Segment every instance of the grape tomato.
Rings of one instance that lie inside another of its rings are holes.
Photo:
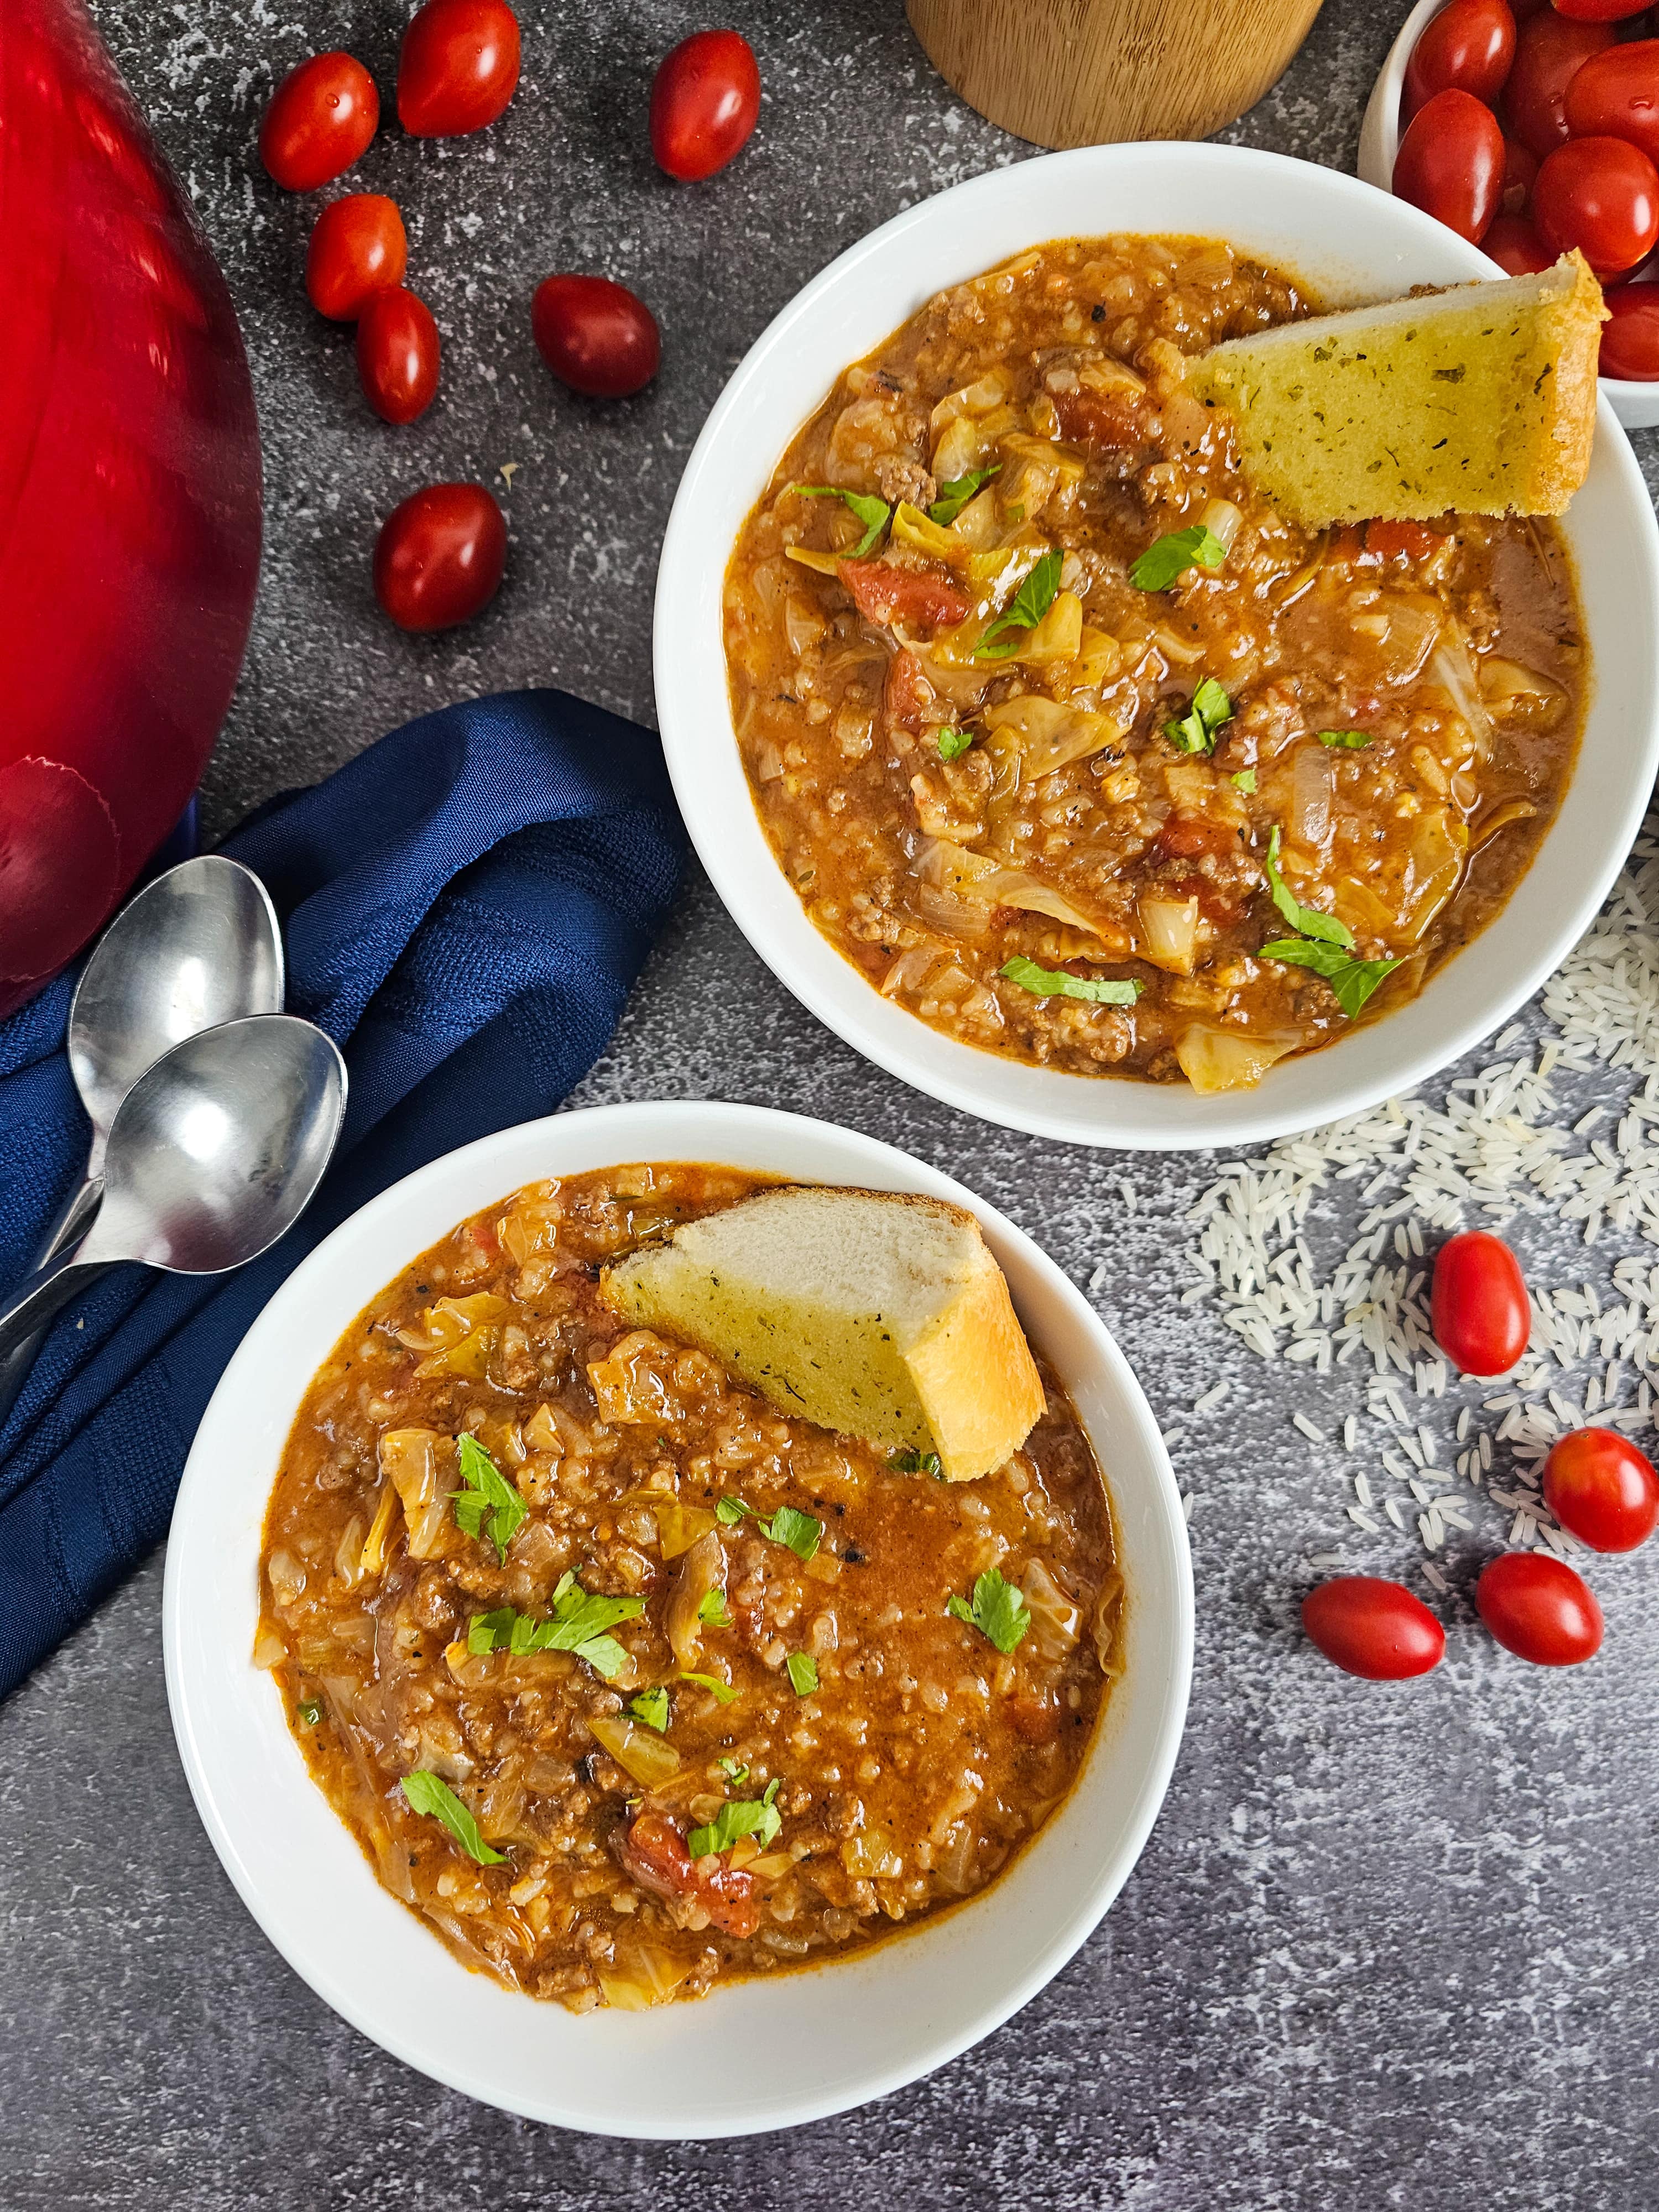
[[[1601,329],[1599,366],[1601,375],[1634,381],[1659,380],[1659,284],[1624,285],[1604,295],[1609,319]]]
[[[536,291],[532,305],[532,334],[548,369],[573,389],[591,397],[621,398],[637,392],[656,374],[660,357],[659,326],[644,302],[624,287],[602,276],[561,273],[546,278]]]
[[[1444,1632],[1433,1613],[1402,1584],[1379,1577],[1338,1577],[1315,1588],[1304,1601],[1301,1615],[1307,1635],[1323,1656],[1346,1672],[1371,1680],[1407,1680],[1431,1670],[1444,1654]]]
[[[1605,136],[1573,139],[1555,149],[1541,163],[1532,194],[1533,216],[1543,240],[1558,254],[1577,247],[1599,276],[1614,276],[1636,266],[1659,240],[1659,173],[1645,154],[1620,139]]]
[[[1436,94],[1414,116],[1401,140],[1392,178],[1394,193],[1425,211],[1472,242],[1478,244],[1499,210],[1504,170],[1504,136],[1492,111],[1468,93],[1453,88]]]
[[[1583,65],[1613,44],[1614,33],[1607,25],[1569,21],[1548,8],[1518,27],[1515,57],[1501,102],[1505,128],[1540,161],[1570,136],[1565,106],[1569,87]]]
[[[311,57],[289,72],[276,87],[263,121],[258,143],[262,161],[275,181],[288,191],[316,190],[351,167],[368,147],[379,124],[379,96],[372,78],[364,66],[348,52],[335,51]]]
[[[1611,46],[1586,61],[1566,87],[1565,116],[1571,132],[1578,137],[1609,136],[1628,141],[1659,164],[1659,40],[1649,39]]]
[[[356,325],[356,360],[360,380],[368,402],[384,420],[399,426],[411,422],[424,412],[436,393],[440,372],[441,343],[437,326],[428,307],[415,294],[400,286],[377,291],[364,306]]]
[[[1649,3],[1649,0],[1551,0],[1555,11],[1564,18],[1597,24],[1618,21],[1638,13]]]
[[[1583,1663],[1601,1647],[1604,1618],[1593,1592],[1572,1568],[1553,1555],[1540,1553],[1507,1553],[1492,1560],[1482,1572],[1475,1589],[1475,1605],[1481,1620],[1496,1641],[1516,1656],[1534,1664],[1562,1668]]]
[[[499,506],[488,489],[470,483],[444,483],[427,486],[398,506],[382,526],[374,550],[372,575],[375,596],[383,611],[400,629],[430,633],[472,619],[492,599],[502,580],[507,556],[506,525]]]
[[[742,35],[732,30],[707,30],[692,34],[671,51],[660,64],[653,79],[649,107],[649,132],[654,158],[666,173],[684,182],[704,179],[728,163],[746,143],[756,127],[761,103],[761,80],[753,51]],[[1454,0],[1454,4],[1501,5],[1501,0]]]
[[[466,135],[487,127],[499,118],[509,104],[518,83],[522,58],[518,17],[505,0],[428,0],[407,25],[399,51],[397,98],[398,118],[406,131],[417,137]]]
[[[1597,1425],[1571,1431],[1553,1446],[1545,1462],[1542,1479],[1543,1499],[1562,1527],[1599,1553],[1632,1551],[1645,1542],[1659,1521],[1659,1477],[1645,1455],[1620,1433]]]
[[[1517,139],[1507,135],[1504,138],[1504,166],[1501,199],[1502,211],[1510,216],[1525,213],[1539,166],[1537,160]]]
[[[1522,215],[1500,214],[1492,222],[1481,242],[1482,250],[1510,275],[1517,276],[1540,272],[1553,266],[1556,257],[1545,244],[1534,225]]]
[[[1526,1350],[1530,1328],[1530,1310],[1524,1276],[1514,1254],[1500,1237],[1476,1230],[1452,1237],[1436,1256],[1431,1297],[1431,1331],[1437,1346],[1461,1371],[1480,1376],[1501,1375],[1513,1367]]]
[[[313,228],[307,252],[306,275],[307,293],[319,312],[336,320],[354,321],[375,291],[401,283],[407,261],[407,235],[396,203],[380,194],[351,194],[323,208]]]
[[[1513,60],[1516,38],[1516,19],[1506,0],[1450,0],[1450,3],[1431,20],[1419,38],[1407,66],[1401,109],[1402,121],[1408,121],[1434,94],[1449,88],[1458,88],[1492,106],[1503,88]]]

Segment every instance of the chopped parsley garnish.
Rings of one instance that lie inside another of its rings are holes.
[[[1046,996],[1060,995],[1109,1005],[1133,1006],[1143,987],[1136,980],[1085,978],[1060,970],[1047,969],[1024,956],[1016,956],[1004,963],[1000,974],[1033,995]]]
[[[1399,963],[1394,959],[1364,961],[1335,945],[1298,939],[1284,939],[1261,946],[1259,957],[1301,965],[1321,975],[1329,984],[1346,1016],[1356,1018],[1371,995]]]
[[[720,1628],[729,1628],[732,1626],[724,1591],[718,1589],[712,1589],[705,1592],[697,1607],[697,1619],[702,1624]]]
[[[733,1526],[747,1516],[754,1519],[762,1534],[794,1551],[804,1562],[811,1559],[819,1547],[823,1523],[787,1504],[778,1508],[769,1521],[747,1503],[734,1497],[724,1496],[718,1501],[715,1510],[717,1521],[724,1526]]]
[[[1220,569],[1226,557],[1226,548],[1205,525],[1196,524],[1161,536],[1134,562],[1129,571],[1129,581],[1138,589],[1151,592],[1166,589],[1190,568],[1198,567],[1211,571]]]
[[[1264,865],[1274,906],[1285,921],[1300,934],[1352,953],[1356,945],[1352,933],[1339,918],[1299,904],[1285,884],[1278,866],[1281,835],[1276,823],[1271,832]]]
[[[482,1865],[504,1863],[505,1856],[484,1842],[473,1814],[436,1773],[419,1770],[403,1778],[399,1787],[416,1813],[437,1820],[474,1861]]]
[[[730,1756],[724,1756],[716,1762],[717,1769],[732,1788],[739,1787],[748,1778],[750,1771],[748,1765]]]
[[[1298,904],[1285,884],[1279,871],[1279,830],[1273,827],[1266,857],[1266,871],[1275,908],[1300,934],[1299,938],[1277,939],[1261,945],[1258,957],[1307,968],[1328,981],[1346,1016],[1354,1019],[1398,962],[1392,959],[1367,961],[1357,957],[1353,933],[1337,918]]]
[[[1318,740],[1322,746],[1332,749],[1357,750],[1369,745],[1372,740],[1370,732],[1348,728],[1347,730],[1327,730],[1317,732]]]
[[[890,1455],[889,1464],[895,1471],[911,1474],[923,1474],[943,1480],[939,1455],[935,1451],[923,1452],[915,1448],[902,1448]]]
[[[320,1701],[314,1698],[307,1698],[300,1701],[297,1707],[298,1715],[302,1723],[308,1728],[315,1727],[319,1723],[322,1714],[322,1706]]]
[[[1019,649],[1019,633],[1035,629],[1049,610],[1058,592],[1064,557],[1057,548],[1047,550],[1024,580],[1009,606],[985,629],[974,650],[974,657],[995,659],[1010,657]],[[1002,632],[1016,633],[1002,638]]]
[[[709,1674],[696,1672],[682,1672],[678,1679],[709,1691],[720,1704],[729,1704],[736,1698],[737,1691],[718,1677]]]
[[[490,1455],[471,1434],[464,1431],[457,1439],[459,1470],[465,1489],[453,1495],[453,1518],[465,1534],[476,1539],[483,1535],[487,1517],[489,1534],[504,1565],[509,1541],[527,1515],[527,1506],[518,1490],[504,1478]]]
[[[1164,723],[1163,735],[1181,753],[1206,755],[1212,751],[1222,726],[1232,717],[1232,705],[1222,685],[1208,677],[1198,684],[1187,716]]]
[[[1255,795],[1257,787],[1256,771],[1251,767],[1235,774],[1230,778],[1235,787],[1246,795]]]
[[[971,730],[941,726],[934,732],[940,757],[946,762],[954,761],[971,747],[975,738]]]
[[[871,551],[890,519],[890,505],[878,496],[827,486],[797,486],[797,489],[805,496],[837,498],[842,500],[860,523],[864,526],[864,535],[846,557],[862,558]]]
[[[775,1777],[768,1785],[761,1799],[754,1801],[732,1801],[722,1806],[708,1825],[692,1830],[687,1837],[687,1850],[693,1861],[726,1850],[743,1836],[756,1835],[763,1847],[770,1844],[781,1830],[781,1820],[774,1802],[781,1784]]]
[[[665,1687],[659,1686],[640,1693],[630,1701],[629,1710],[635,1718],[647,1727],[659,1733],[665,1733],[669,1723],[670,1711],[669,1693]]]
[[[606,1680],[612,1680],[626,1662],[627,1653],[605,1631],[620,1621],[634,1618],[644,1610],[644,1600],[632,1596],[617,1598],[587,1593],[569,1571],[555,1589],[552,1616],[541,1620],[508,1607],[471,1617],[467,1638],[468,1651],[477,1656],[506,1650],[517,1656],[548,1650],[570,1650]]]
[[[1000,471],[1000,463],[981,469],[972,470],[938,485],[937,496],[927,510],[929,519],[938,525],[948,526],[953,524],[964,506]]]
[[[807,1653],[791,1653],[786,1660],[786,1668],[792,1685],[798,1696],[805,1697],[819,1688],[818,1671],[815,1659]]]
[[[993,1568],[980,1576],[975,1583],[971,1605],[953,1592],[948,1598],[946,1610],[951,1616],[967,1622],[985,1635],[1002,1653],[1012,1654],[1030,1626],[1030,1608],[1021,1589],[1006,1581],[997,1569]]]

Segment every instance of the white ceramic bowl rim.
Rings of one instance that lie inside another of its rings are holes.
[[[1391,194],[1392,179],[1401,134],[1399,118],[1406,71],[1417,41],[1429,22],[1451,3],[1449,0],[1418,0],[1395,40],[1376,82],[1364,116],[1357,167],[1360,179]],[[1626,428],[1659,426],[1659,380],[1635,380],[1601,377],[1599,387]],[[1498,264],[1489,262],[1490,271],[1503,274]]]
[[[1135,1149],[1231,1148],[1353,1115],[1413,1086],[1499,1027],[1559,963],[1605,898],[1639,825],[1659,757],[1659,539],[1641,472],[1608,404],[1601,402],[1590,476],[1565,522],[1583,589],[1595,685],[1575,776],[1527,877],[1498,921],[1438,971],[1417,999],[1321,1050],[1279,1063],[1256,1090],[1202,1098],[1185,1086],[1068,1075],[974,1049],[942,1035],[881,996],[814,928],[761,830],[734,739],[723,657],[721,559],[782,452],[844,364],[874,346],[931,295],[1058,232],[1222,232],[1244,248],[1295,268],[1334,303],[1491,274],[1486,258],[1422,212],[1353,179],[1275,155],[1205,143],[1090,148],[1022,162],[980,177],[912,208],[842,254],[799,294],[749,350],[714,410],[686,467],[664,544],[655,614],[656,692],[668,765],[695,845],[718,890],[757,951],[811,1010],[865,1056],[923,1091],[988,1120],[1066,1141]]]
[[[276,1949],[333,2009],[398,2057],[469,2095],[538,2120],[622,2136],[677,2139],[726,2136],[799,2124],[889,2093],[963,2051],[1037,1993],[1095,1928],[1139,1856],[1166,1789],[1185,1717],[1193,1638],[1190,1565],[1180,1499],[1155,1421],[1121,1352],[1079,1292],[1024,1234],[948,1177],[872,1139],[760,1108],[680,1103],[587,1109],[499,1133],[429,1164],[372,1201],[305,1260],[260,1316],[228,1368],[201,1422],[178,1497],[167,1559],[163,1619],[167,1692],[180,1754],[202,1820],[234,1887]],[[579,2019],[469,1972],[386,1891],[307,1772],[270,1677],[252,1668],[260,1532],[271,1480],[301,1396],[338,1335],[384,1284],[465,1216],[529,1181],[639,1159],[719,1161],[787,1176],[935,1194],[976,1212],[1033,1336],[1066,1383],[1108,1474],[1127,1588],[1125,1668],[1075,1787],[1034,1841],[984,1894],[854,1959],[718,1990],[706,2001],[636,2014],[600,2011]]]

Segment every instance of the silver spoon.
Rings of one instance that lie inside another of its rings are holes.
[[[137,1079],[116,1112],[106,1147],[102,1198],[94,1224],[77,1249],[61,1252],[0,1304],[0,1358],[40,1327],[81,1288],[88,1271],[128,1260],[174,1273],[211,1276],[242,1266],[267,1250],[303,1212],[328,1165],[343,1118],[348,1078],[338,1049],[321,1030],[295,1017],[266,1015],[231,1022],[186,1038]]]
[[[140,1075],[174,1045],[192,1034],[240,1017],[282,1011],[284,988],[283,951],[277,918],[264,884],[246,867],[226,856],[211,854],[184,862],[144,887],[114,919],[93,952],[77,985],[68,1021],[67,1048],[71,1074],[93,1127],[83,1178],[54,1217],[36,1254],[37,1268],[78,1239],[97,1208],[108,1133],[122,1100]],[[9,1413],[40,1346],[25,1339],[0,1365],[0,1423]]]

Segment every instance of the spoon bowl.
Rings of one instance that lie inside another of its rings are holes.
[[[277,918],[262,882],[246,868],[223,855],[209,854],[185,862],[152,882],[123,908],[88,960],[74,996],[68,1023],[67,1049],[72,1077],[94,1127],[87,1180],[99,1176],[110,1128],[126,1094],[155,1061],[186,1037],[243,1017],[281,1012],[283,997],[283,957]]]

